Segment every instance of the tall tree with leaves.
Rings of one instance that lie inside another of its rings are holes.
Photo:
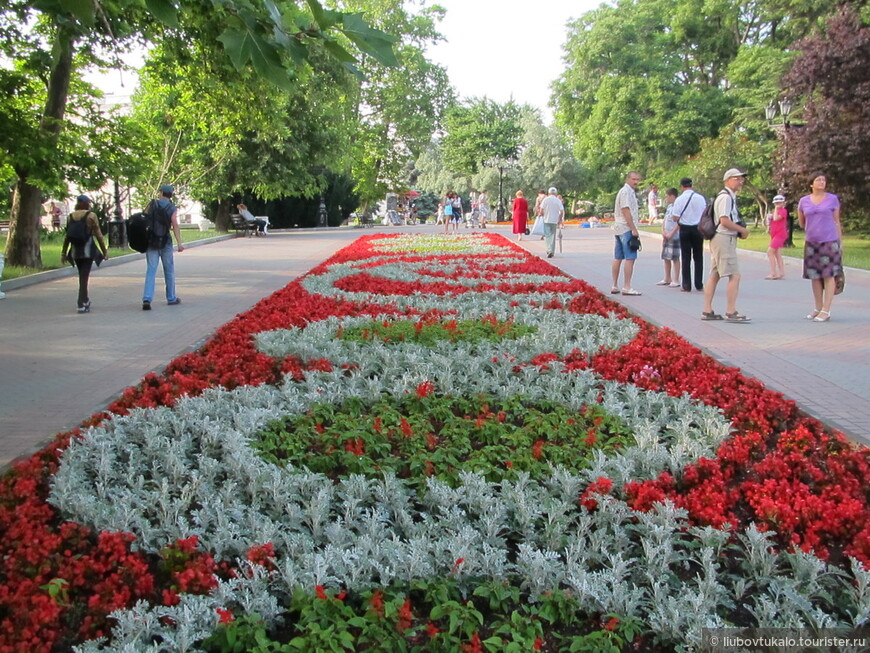
[[[837,14],[830,18],[824,30],[798,44],[800,54],[783,80],[784,94],[803,100],[802,118],[805,125],[786,130],[779,154],[783,157],[783,181],[796,191],[809,190],[810,177],[817,172],[825,173],[843,201],[843,213],[851,227],[867,230],[870,225],[870,156],[870,66],[870,31],[853,7],[844,6]]]
[[[447,153],[445,159],[449,168],[456,173],[472,175],[488,162],[504,161],[511,162],[518,160],[521,150],[523,131],[520,122],[520,107],[512,101],[500,104],[486,98],[472,98],[468,103],[454,106],[448,110],[445,120],[445,136],[441,142]]]
[[[3,153],[17,175],[5,258],[10,264],[37,267],[41,265],[38,224],[44,186],[43,172],[63,165],[63,151],[57,146],[64,127],[71,80],[75,77],[78,64],[103,52],[112,55],[138,42],[159,36],[186,41],[221,42],[224,56],[239,70],[248,66],[277,85],[290,86],[288,71],[294,71],[307,56],[309,43],[316,41],[351,69],[355,60],[333,35],[337,33],[360,50],[390,66],[395,63],[391,37],[368,26],[359,14],[325,11],[316,0],[307,0],[308,14],[294,2],[276,4],[268,0],[191,0],[179,9],[168,0],[147,0],[147,11],[140,0],[101,0],[94,2],[71,2],[64,0],[43,0],[38,3],[12,0],[0,6],[0,30],[4,34],[3,55],[25,71],[27,79],[42,80],[43,107],[35,120],[31,115],[3,117],[1,122],[32,121],[38,125],[30,142],[19,141]]]
[[[371,57],[362,58],[360,68],[363,75],[356,98],[356,132],[352,140],[352,173],[357,182],[357,191],[366,204],[383,198],[386,191],[404,191],[409,183],[408,175],[409,163],[416,161],[428,144],[450,101],[449,83],[445,69],[426,58],[426,46],[443,39],[436,26],[443,16],[443,9],[423,6],[419,12],[413,12],[415,3],[402,0],[349,0],[344,7],[365,11],[366,18],[373,24],[398,38],[394,49],[400,65],[387,68]]]
[[[697,151],[700,138],[715,135],[729,115],[729,104],[723,86],[725,72],[738,47],[736,10],[730,0],[681,0],[676,4],[662,0],[622,0],[612,7],[604,5],[582,17],[571,26],[566,47],[568,67],[555,86],[556,120],[570,134],[582,164],[599,173],[597,184],[605,186],[615,185],[629,167],[649,173],[665,169]]]

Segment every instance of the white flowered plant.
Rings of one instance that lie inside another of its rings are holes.
[[[138,547],[154,554],[175,540],[193,535],[218,559],[243,559],[251,546],[272,542],[277,553],[274,573],[252,565],[245,577],[222,583],[209,596],[185,596],[172,608],[140,604],[116,613],[112,640],[86,643],[78,651],[193,651],[216,626],[218,608],[259,614],[269,623],[279,618],[295,588],[321,585],[357,589],[443,576],[465,559],[456,581],[469,593],[481,579],[514,582],[534,599],[557,588],[567,589],[591,612],[638,616],[665,641],[678,647],[700,642],[701,628],[723,627],[717,607],[745,605],[761,626],[850,626],[865,622],[870,612],[870,574],[854,563],[855,585],[811,555],[771,553],[770,535],[751,528],[739,534],[735,558],[741,569],[724,568],[722,554],[730,539],[727,531],[689,526],[684,511],[663,503],[647,513],[637,513],[617,496],[598,496],[598,508],[591,511],[577,502],[582,491],[601,476],[612,480],[616,487],[668,471],[676,477],[687,464],[714,453],[731,429],[718,410],[689,400],[613,382],[553,361],[545,371],[527,363],[538,354],[618,348],[634,339],[638,328],[633,321],[540,308],[554,301],[565,306],[572,296],[558,293],[468,293],[448,297],[383,295],[338,291],[336,281],[363,268],[360,264],[339,264],[303,280],[309,292],[425,310],[453,311],[458,320],[494,316],[537,328],[535,333],[496,342],[445,342],[428,348],[410,343],[357,343],[335,338],[340,328],[409,317],[336,318],[257,335],[260,350],[275,357],[328,358],[335,371],[305,371],[302,380],[287,379],[280,385],[208,390],[196,398],[181,398],[173,408],[139,409],[90,430],[64,452],[50,498],[66,517],[100,530],[133,532]],[[532,402],[547,399],[574,409],[593,403],[628,426],[635,443],[610,455],[596,449],[585,470],[553,468],[541,478],[523,474],[498,484],[464,471],[456,488],[430,477],[421,493],[389,473],[376,480],[350,475],[335,483],[305,469],[274,466],[258,456],[250,444],[270,422],[302,415],[321,403],[340,405],[352,397],[369,403],[410,394],[425,381],[441,396],[480,394],[506,399],[520,395]],[[365,262],[382,264],[364,269],[387,280],[445,280],[419,270],[456,271],[450,255],[505,253],[484,238],[417,237],[379,238],[372,247],[380,252],[420,252],[445,258],[409,266],[388,253]],[[540,275],[513,275],[511,282],[553,281]],[[476,275],[456,282],[469,288],[488,280]],[[480,269],[511,259],[510,255],[481,260]]]

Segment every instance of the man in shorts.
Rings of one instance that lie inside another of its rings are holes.
[[[714,214],[718,221],[717,231],[710,242],[711,260],[711,272],[704,288],[704,308],[702,314],[702,320],[723,320],[722,316],[713,312],[712,303],[718,282],[722,277],[727,277],[726,304],[725,320],[734,323],[745,323],[751,320],[737,311],[736,304],[741,276],[739,270],[737,254],[737,238],[747,238],[749,233],[739,216],[736,195],[745,182],[746,174],[733,167],[724,173],[723,180],[725,188],[717,195],[714,205]]]
[[[630,248],[629,243],[632,236],[637,237],[638,205],[636,190],[642,176],[636,172],[631,172],[626,176],[625,184],[617,194],[614,211],[614,223],[613,228],[616,233],[615,238],[614,259],[612,263],[612,283],[611,294],[620,294],[634,296],[642,294],[631,287],[634,263],[637,257],[637,251]],[[618,282],[620,269],[624,263],[623,285],[621,291]]]

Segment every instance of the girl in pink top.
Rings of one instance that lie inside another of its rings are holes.
[[[769,226],[770,242],[767,252],[771,273],[764,279],[775,280],[784,279],[784,265],[781,250],[784,245],[788,235],[787,226],[787,211],[785,207],[786,199],[783,195],[776,195],[773,200],[774,208]]]
[[[811,185],[812,193],[801,198],[798,207],[798,217],[800,226],[805,229],[806,237],[804,259],[804,278],[811,280],[814,300],[814,310],[805,317],[816,322],[826,322],[830,320],[831,314],[830,309],[836,286],[836,276],[842,273],[842,231],[840,221],[840,202],[835,194],[827,192],[827,177],[823,174],[814,174]]]

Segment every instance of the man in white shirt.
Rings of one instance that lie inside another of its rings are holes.
[[[702,320],[721,320],[722,316],[715,313],[712,307],[712,301],[720,278],[727,277],[726,306],[725,321],[739,323],[750,322],[749,318],[737,312],[736,303],[739,290],[740,276],[737,255],[737,238],[747,238],[749,233],[740,219],[737,203],[736,194],[742,187],[745,181],[746,173],[734,168],[725,172],[723,179],[725,189],[717,195],[714,205],[714,214],[718,222],[716,233],[710,242],[711,258],[711,272],[704,289],[704,308],[702,314]]]
[[[632,296],[641,295],[641,293],[633,289],[631,285],[634,264],[637,257],[637,251],[630,249],[629,242],[632,236],[637,237],[638,205],[636,190],[642,176],[636,172],[630,172],[625,179],[625,185],[621,188],[616,197],[613,228],[616,233],[615,240],[614,259],[612,265],[612,294],[622,294]],[[620,269],[625,261],[623,285],[621,292],[618,283]]]
[[[540,208],[543,218],[546,244],[547,258],[553,258],[555,249],[556,233],[563,221],[564,215],[564,208],[562,203],[557,196],[557,189],[551,186],[548,191],[548,196],[541,201]]]
[[[686,177],[681,180],[682,193],[674,203],[672,211],[673,217],[678,219],[682,266],[682,292],[692,292],[692,266],[694,262],[694,286],[696,290],[703,291],[704,287],[703,269],[704,265],[704,240],[697,228],[706,205],[706,198],[691,187],[693,183],[691,178]]]

